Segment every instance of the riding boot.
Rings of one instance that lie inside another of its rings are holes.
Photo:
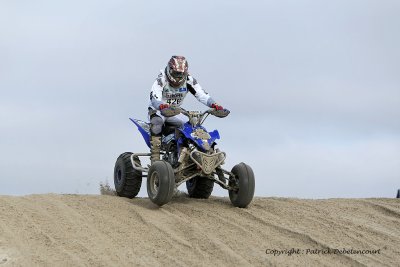
[[[161,140],[161,136],[153,135],[152,134],[150,142],[151,147],[150,149],[151,155],[150,157],[151,163],[152,165],[155,161],[159,161],[160,159],[160,152]]]

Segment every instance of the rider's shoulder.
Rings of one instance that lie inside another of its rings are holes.
[[[193,86],[199,83],[197,81],[191,74],[188,74],[187,78],[187,82]]]
[[[166,82],[166,77],[165,72],[164,70],[160,70],[160,71],[156,79],[157,84],[162,87],[165,86]]]

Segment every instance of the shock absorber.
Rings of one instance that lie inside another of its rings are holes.
[[[187,154],[188,150],[186,147],[183,147],[181,150],[181,152],[178,159],[178,163],[181,164],[183,163],[188,153]]]

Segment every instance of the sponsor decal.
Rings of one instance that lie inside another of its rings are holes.
[[[161,77],[159,78],[157,78],[157,82],[159,86],[160,86],[164,85],[162,84],[162,80]]]
[[[183,92],[187,91],[187,89],[183,87],[181,88],[179,88],[179,92]]]
[[[152,92],[150,94],[150,100],[154,99],[152,98],[158,99],[157,95]]]
[[[183,98],[183,94],[181,93],[166,93],[165,96],[167,98]]]

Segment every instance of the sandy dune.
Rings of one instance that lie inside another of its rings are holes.
[[[156,207],[147,199],[140,198],[131,200],[112,196],[58,195],[49,194],[20,197],[0,196],[0,266],[209,266],[213,264],[219,266],[284,266],[288,265],[383,266],[400,266],[400,199],[345,199],[311,200],[276,198],[256,198],[248,209],[233,208],[227,198],[212,198],[208,200],[197,200],[181,197],[174,198],[172,202],[161,208]],[[289,250],[295,248],[299,254],[288,255],[284,253],[278,256],[279,251]],[[368,250],[376,254],[352,254],[356,250]],[[334,254],[334,249],[347,250],[347,254]]]

